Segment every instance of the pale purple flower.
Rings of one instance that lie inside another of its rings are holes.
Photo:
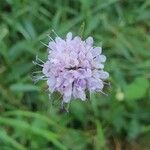
[[[55,40],[49,42],[48,47],[48,52],[49,52],[47,61],[43,64],[43,69],[42,71],[47,81],[48,89],[51,94],[55,91],[56,91],[60,92],[63,96],[63,102],[67,103],[71,101],[70,100],[78,98],[84,101],[86,99],[86,95],[85,91],[87,90],[90,92],[102,92],[104,85],[104,80],[108,79],[109,75],[108,72],[104,71],[104,62],[106,61],[106,57],[100,53],[102,53],[102,48],[93,46],[93,38],[89,37],[84,41],[78,36],[77,36],[73,38],[71,32],[69,32],[66,37],[66,39],[63,39],[59,37],[56,37]]]

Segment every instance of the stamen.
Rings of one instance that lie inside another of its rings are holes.
[[[44,42],[40,41],[42,44],[48,48],[50,47],[46,44]]]
[[[51,98],[51,94],[48,94],[48,95],[50,102],[50,111],[52,109],[53,103],[54,100]]]
[[[111,82],[107,83],[103,81],[104,84],[110,86],[111,86],[110,83]]]
[[[100,92],[106,96],[107,96],[109,95],[100,90]]]
[[[61,108],[63,111],[64,107],[64,102],[62,100],[61,104]]]
[[[44,66],[35,61],[33,61],[31,62],[35,65],[39,65],[38,66],[42,67]]]
[[[58,37],[59,37],[57,33],[56,33],[54,29],[52,29],[52,32]]]
[[[33,74],[31,75],[42,73],[42,71],[35,71],[31,73]]]
[[[43,64],[46,63],[37,56],[36,57],[36,61],[39,61],[43,63]]]
[[[40,80],[47,80],[49,79],[44,76],[32,76],[32,81],[33,79],[34,83],[36,83]]]
[[[54,41],[52,37],[48,34],[47,35],[50,39],[50,40]]]

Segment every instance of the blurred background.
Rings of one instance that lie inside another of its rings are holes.
[[[58,150],[56,149],[69,150],[150,150],[150,87],[149,82],[150,76],[150,38],[149,34],[150,28],[150,0],[38,0],[34,1],[24,0],[0,0],[0,150]],[[77,35],[83,32],[83,39],[89,36],[93,36],[97,45],[103,45],[103,52],[107,57],[105,68],[110,74],[109,82],[111,83],[111,87],[106,87],[105,92],[109,95],[96,94],[92,94],[91,101],[84,102],[80,101],[72,101],[69,108],[69,113],[60,112],[60,101],[57,94],[53,95],[49,100],[47,89],[46,82],[42,81],[35,85],[32,81],[31,76],[32,72],[37,69],[32,63],[37,54],[44,61],[47,57],[47,49],[40,41],[47,43],[49,39],[47,35],[53,28],[59,36],[65,37],[66,33],[70,31]],[[51,104],[52,98],[55,103]]]

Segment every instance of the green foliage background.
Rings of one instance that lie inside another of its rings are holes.
[[[150,28],[150,0],[31,0],[0,0],[0,150],[48,150],[52,149],[89,150],[93,149],[98,150],[127,150],[148,150],[150,146],[149,144],[150,136],[150,88],[149,84],[150,74],[150,38],[149,34]],[[72,101],[69,108],[69,113],[59,111],[60,105],[59,96],[56,94],[49,100],[45,82],[34,85],[31,79],[31,74],[35,69],[32,63],[37,53],[41,59],[46,60],[47,50],[39,41],[48,42],[47,34],[53,29],[61,36],[65,36],[68,31],[72,31],[75,35],[79,35],[85,23],[83,37],[93,36],[97,45],[103,44],[103,53],[107,56],[106,69],[110,74],[110,78],[111,88],[106,87],[105,92],[109,94],[106,96],[99,94],[91,94],[91,101],[84,102],[80,101]],[[54,99],[55,104],[51,107],[51,99]]]

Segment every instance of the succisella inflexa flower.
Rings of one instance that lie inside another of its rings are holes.
[[[66,36],[65,40],[57,36],[54,40],[50,41],[48,45],[47,44],[48,50],[48,58],[46,62],[45,61],[42,65],[38,64],[42,67],[42,71],[43,75],[37,79],[41,79],[45,78],[47,80],[48,90],[51,93],[56,92],[54,91],[60,92],[63,97],[61,101],[67,103],[69,102],[73,99],[77,99],[78,98],[84,101],[86,98],[86,91],[93,92],[102,92],[105,83],[104,81],[108,79],[109,75],[108,72],[104,71],[104,62],[106,61],[106,57],[100,53],[102,53],[102,48],[93,46],[93,38],[89,37],[84,41],[78,36],[77,36],[73,38],[71,32],[69,32]]]

